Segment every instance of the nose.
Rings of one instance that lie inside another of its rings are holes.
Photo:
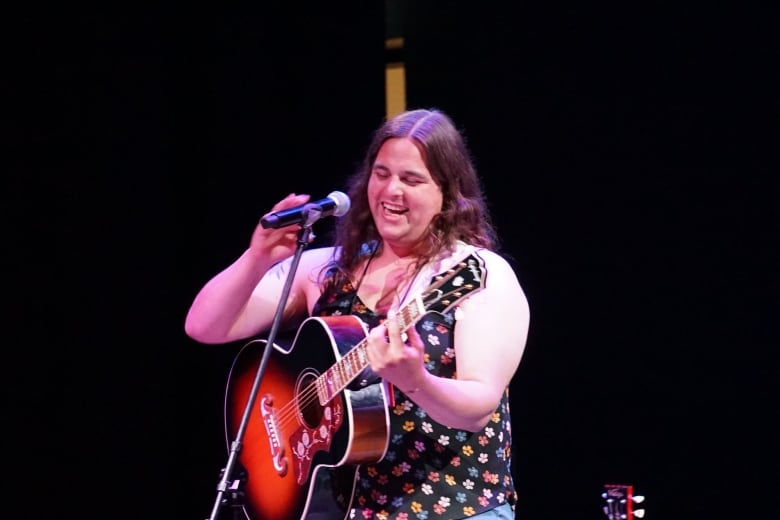
[[[388,180],[385,188],[387,193],[395,195],[402,194],[402,190],[403,184],[399,176],[397,175],[392,175]]]

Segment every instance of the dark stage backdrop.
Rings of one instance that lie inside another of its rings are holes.
[[[769,423],[776,408],[769,383],[777,376],[769,350],[775,346],[777,202],[767,148],[774,147],[778,56],[765,16],[675,4],[674,10],[600,5],[458,6],[457,2],[408,2],[404,22],[409,106],[438,106],[450,112],[469,137],[502,236],[530,299],[533,317],[527,353],[513,386],[516,472],[520,496],[518,519],[601,519],[599,493],[606,482],[632,483],[648,496],[649,519],[743,518],[763,512],[771,479]],[[7,511],[12,518],[207,518],[227,456],[221,405],[230,364],[241,345],[204,346],[185,338],[182,320],[199,286],[243,251],[257,219],[288,191],[309,192],[317,198],[342,187],[384,113],[384,5],[359,1],[281,7],[278,1],[234,8],[158,9],[155,13],[40,10],[5,16],[2,137],[5,309],[10,330],[3,367],[11,413],[6,419],[6,480],[12,482]]]
[[[532,320],[527,353],[512,386],[516,473],[520,496],[518,518],[599,519],[602,487],[605,483],[633,484],[647,496],[648,518],[678,519],[743,517],[767,512],[755,499],[766,492],[771,444],[768,413],[778,372],[772,361],[777,341],[771,325],[778,306],[776,291],[778,222],[777,163],[772,156],[778,128],[777,77],[778,46],[770,36],[769,13],[675,3],[669,7],[586,3],[523,3],[518,7],[440,2],[409,2],[406,46],[409,105],[444,107],[467,132],[506,249],[513,256],[531,304]]]
[[[6,275],[16,292],[6,293],[9,322],[20,327],[6,347],[16,360],[4,364],[11,398],[20,414],[4,421],[14,440],[6,443],[11,460],[3,465],[14,485],[9,504],[14,518],[208,518],[215,500],[219,473],[227,460],[222,409],[229,366],[240,345],[210,346],[195,343],[183,334],[184,315],[199,286],[243,251],[259,218],[289,192],[307,192],[318,199],[343,186],[384,114],[384,7],[373,1],[300,5],[268,1],[238,6],[121,11],[117,6],[80,13],[29,12],[5,19],[9,67],[3,75],[3,140],[12,153],[3,155],[6,238]],[[328,231],[325,221],[315,229],[321,237]]]

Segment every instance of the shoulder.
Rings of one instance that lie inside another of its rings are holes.
[[[319,248],[315,248],[304,251],[300,260],[300,272],[304,273],[308,276],[311,275],[315,279],[329,266],[333,264],[337,253],[337,249],[333,247],[323,247]]]
[[[497,292],[506,293],[517,297],[521,297],[523,293],[517,274],[508,260],[500,254],[492,250],[477,248],[472,252],[472,256],[479,262],[483,277],[482,281],[483,289],[487,289],[490,294],[494,294]]]
[[[459,243],[456,248],[443,257],[439,258],[423,271],[425,280],[431,280],[435,277],[443,274],[457,272],[471,278],[485,289],[490,289],[491,294],[497,290],[510,292],[516,294],[522,292],[517,275],[509,261],[502,255],[492,250]]]
[[[331,246],[327,247],[319,247],[305,250],[301,256],[301,263],[314,264],[327,264],[333,261],[337,252],[337,248]]]
[[[479,311],[470,310],[471,312],[506,313],[516,316],[528,314],[528,304],[527,297],[516,272],[509,260],[501,254],[491,250],[479,248],[475,248],[471,254],[480,265],[481,273],[481,290],[477,291],[464,302],[465,307],[479,308]]]
[[[304,250],[300,257],[298,267],[296,273],[296,278],[317,279],[319,274],[328,266],[332,263],[335,251],[334,247],[323,247]],[[275,264],[269,272],[274,276],[279,277],[286,276],[292,266],[294,256],[291,256]]]
[[[493,250],[484,248],[476,247],[461,243],[459,243],[455,249],[449,256],[449,263],[446,267],[465,261],[473,261],[478,263],[487,275],[494,274],[503,277],[507,276],[516,278],[516,274],[511,264],[504,256]]]
[[[489,275],[493,271],[504,275],[515,276],[515,272],[514,269],[508,260],[502,255],[492,250],[486,249],[475,249],[473,253],[474,256],[481,260]]]

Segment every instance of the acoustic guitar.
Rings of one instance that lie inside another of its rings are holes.
[[[362,388],[352,384],[369,365],[366,354],[367,328],[357,316],[309,317],[302,323],[289,346],[274,344],[260,384],[238,456],[238,462],[246,477],[243,483],[241,507],[249,520],[299,520],[313,517],[333,519],[348,516],[359,464],[377,462],[385,455],[389,440],[389,399],[392,390],[383,382],[369,384]],[[431,285],[401,308],[397,315],[400,331],[405,331],[429,312],[444,313],[470,294],[483,288],[486,274],[483,260],[472,253],[450,269],[433,277]],[[230,371],[225,399],[225,424],[228,449],[235,438],[255,380],[266,342],[259,340],[246,344],[237,354]]]

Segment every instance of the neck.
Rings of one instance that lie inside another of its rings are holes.
[[[381,243],[378,256],[379,256],[385,259],[389,262],[394,261],[400,262],[407,261],[411,262],[417,260],[418,256],[415,252],[416,251],[413,246],[397,244],[393,244],[386,242]]]
[[[384,250],[378,254],[374,261],[376,268],[408,269],[416,263],[418,258],[415,254],[398,255],[395,251],[389,250]]]

